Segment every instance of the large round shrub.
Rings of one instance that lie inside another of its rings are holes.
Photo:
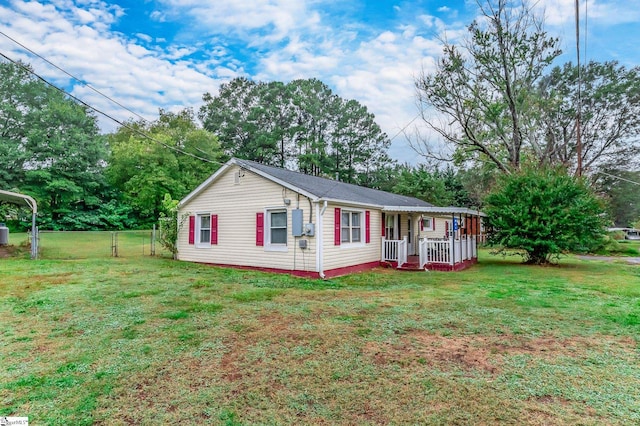
[[[605,209],[603,203],[589,188],[583,180],[567,175],[565,170],[545,168],[537,169],[529,168],[512,174],[502,176],[494,189],[485,199],[486,207],[482,209],[487,214],[486,223],[490,229],[489,244],[504,249],[516,249],[523,256],[526,263],[541,264],[550,262],[552,258],[564,252],[589,250],[600,242],[605,230]]]

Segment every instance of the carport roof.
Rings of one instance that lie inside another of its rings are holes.
[[[37,204],[35,200],[31,197],[27,195],[12,192],[8,191],[0,190],[0,201],[6,201],[15,204],[23,206],[28,206],[33,212],[35,215],[37,212]]]

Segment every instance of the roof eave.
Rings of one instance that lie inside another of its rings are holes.
[[[345,200],[332,198],[323,197],[318,199],[317,198],[317,202],[322,202],[326,201],[330,203],[343,205],[364,208],[368,208],[382,210],[384,206],[374,204],[358,202],[349,200]]]
[[[425,213],[452,214],[466,214],[485,217],[487,215],[482,212],[478,210],[473,210],[468,208],[458,207],[450,207],[428,206],[384,206],[383,211],[390,212],[402,212]]]
[[[264,172],[249,165],[245,164],[241,164],[241,160],[234,159],[230,160],[235,162],[233,163],[240,166],[240,167],[252,172],[282,186],[295,192],[305,196],[313,200],[314,201],[318,201],[319,196],[285,181],[281,180],[266,172]]]
[[[315,201],[318,201],[318,196],[279,179],[270,174],[254,168],[247,164],[243,163],[241,159],[232,158],[206,180],[180,201],[177,207],[181,208],[213,183],[232,166],[238,166],[245,170],[249,171],[295,192],[305,196]]]

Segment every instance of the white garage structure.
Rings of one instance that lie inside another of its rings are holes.
[[[28,206],[32,211],[32,219],[31,242],[31,259],[37,259],[38,255],[38,242],[36,221],[37,211],[37,203],[33,198],[27,195],[6,191],[0,189],[0,201],[4,201],[21,206]]]

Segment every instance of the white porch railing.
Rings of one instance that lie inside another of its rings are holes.
[[[401,240],[389,240],[383,237],[382,238],[382,250],[381,257],[382,261],[395,261],[398,263],[398,267],[400,267],[407,262],[408,254],[408,244],[407,237],[405,237]]]
[[[408,244],[407,237],[404,237],[398,244],[398,265],[397,267],[399,268],[406,263],[407,263],[408,253]]]
[[[458,240],[436,240],[422,239],[419,243],[419,251],[420,267],[424,268],[425,264],[436,263],[453,265],[477,257],[476,238],[475,236],[468,237],[464,236]]]

